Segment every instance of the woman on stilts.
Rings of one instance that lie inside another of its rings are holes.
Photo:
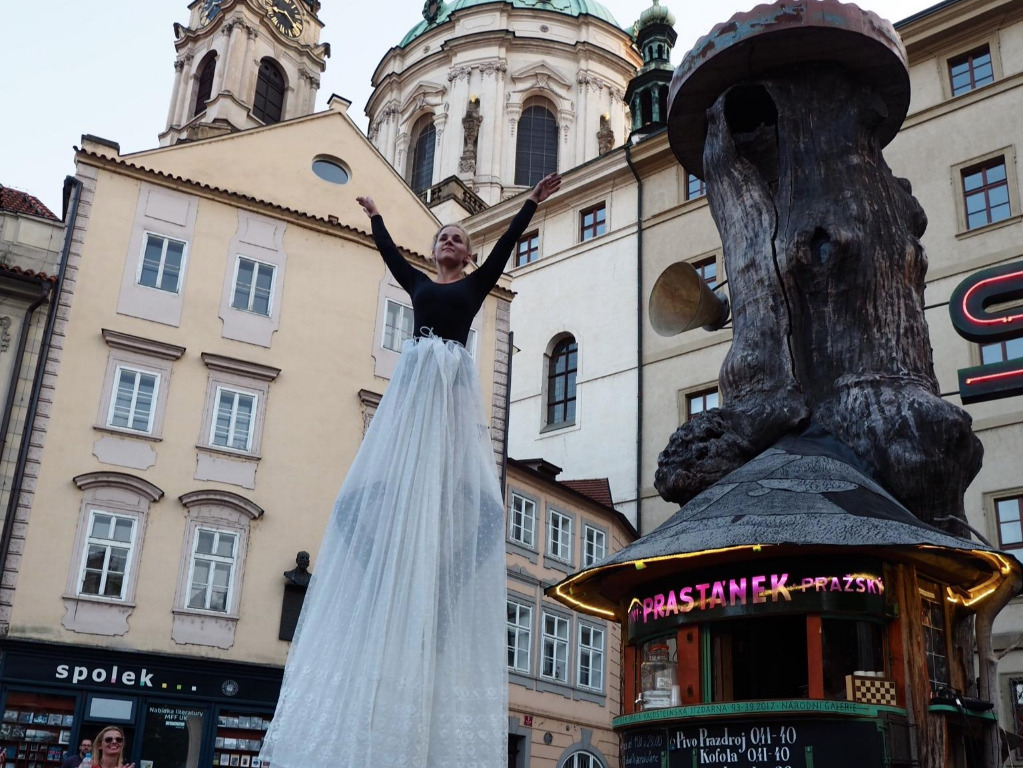
[[[473,319],[497,281],[538,205],[559,189],[561,178],[552,173],[537,184],[485,262],[463,278],[472,255],[468,234],[458,224],[441,227],[432,248],[437,270],[434,280],[405,261],[393,243],[372,198],[356,198],[371,220],[374,239],[389,271],[412,298],[415,337],[404,343],[400,360],[341,490],[326,532],[288,660],[277,709],[260,756],[274,768],[507,768],[507,705],[504,508],[474,362],[464,347]]]

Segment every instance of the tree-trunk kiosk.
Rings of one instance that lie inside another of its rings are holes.
[[[786,0],[734,16],[698,42],[673,75],[668,136],[681,165],[706,181],[710,207],[722,238],[734,338],[718,379],[723,406],[696,416],[677,430],[660,458],[655,482],[663,498],[685,505],[667,523],[609,559],[550,588],[551,596],[577,609],[621,622],[626,639],[623,688],[626,712],[615,721],[622,738],[624,767],[869,768],[900,764],[934,768],[995,768],[1000,765],[991,628],[994,617],[1023,584],[1020,562],[968,537],[962,494],[981,466],[982,449],[966,412],[939,396],[924,313],[926,259],[919,241],[927,222],[906,181],[894,178],[880,150],[897,134],[909,105],[906,53],[892,25],[873,14],[833,0]],[[665,314],[705,304],[706,290],[694,299],[670,267],[651,295],[650,319],[655,328],[721,325],[724,313],[711,311],[665,323]]]

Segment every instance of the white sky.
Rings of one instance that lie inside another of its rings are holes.
[[[0,138],[0,184],[30,191],[60,216],[62,179],[74,172],[73,149],[85,132],[119,142],[122,154],[154,147],[165,125],[174,73],[173,23],[188,21],[187,0],[31,0],[18,4],[18,12],[0,25]],[[363,111],[369,96],[371,74],[385,53],[422,19],[423,0],[322,0],[323,41],[331,42],[332,52],[318,92],[317,110],[326,109],[326,99],[334,92],[352,101],[350,113],[364,131],[368,122]],[[757,0],[661,0],[675,14],[678,39],[673,59],[677,63],[701,35],[736,11],[752,9]],[[862,0],[857,4],[895,22],[933,5],[939,0]],[[621,26],[629,27],[653,0],[602,0]]]

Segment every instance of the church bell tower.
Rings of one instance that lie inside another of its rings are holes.
[[[318,19],[319,0],[194,0],[189,6],[189,25],[174,24],[176,54],[174,83],[165,131],[159,136],[161,147],[266,125],[312,113],[315,108],[315,95],[330,52],[329,44],[318,41],[324,24]]]

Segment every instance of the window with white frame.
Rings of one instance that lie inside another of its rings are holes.
[[[123,599],[135,537],[135,517],[118,515],[95,509],[90,511],[89,532],[86,540],[78,591],[78,595],[88,595],[118,599]]]
[[[508,666],[510,670],[527,674],[531,671],[530,651],[531,647],[531,630],[532,608],[513,601],[507,600],[507,609]]]
[[[257,398],[256,393],[249,393],[218,386],[216,396],[216,414],[213,421],[209,440],[211,445],[249,452],[252,442],[253,424]]]
[[[476,346],[477,342],[477,333],[474,329],[470,329],[468,333],[465,348],[471,357],[475,359]]]
[[[160,378],[158,374],[117,365],[115,376],[116,382],[110,402],[107,422],[107,426],[133,430],[149,434],[152,430],[156,401]]]
[[[596,757],[587,752],[579,751],[570,755],[562,764],[560,768],[601,768],[601,764]]]
[[[579,624],[577,684],[581,687],[597,690],[603,690],[604,664],[604,630],[583,624]]]
[[[509,540],[529,548],[535,548],[536,508],[535,502],[512,492],[511,496],[509,518]]]
[[[548,556],[566,562],[571,562],[571,544],[572,518],[555,510],[549,510],[547,552]]]
[[[226,612],[229,606],[236,558],[237,534],[200,527],[196,531],[190,568],[188,608],[193,609]]]
[[[384,330],[383,347],[400,353],[403,343],[412,338],[413,334],[414,315],[412,307],[387,299],[386,304],[386,309]]]
[[[587,567],[603,559],[606,555],[606,542],[607,536],[604,531],[588,525],[584,525],[583,560],[583,566]]]
[[[256,261],[245,257],[238,257],[235,276],[233,296],[231,304],[233,308],[252,312],[260,315],[269,316],[272,303],[272,296],[276,269],[274,265]]]
[[[541,676],[566,683],[568,682],[569,619],[561,616],[544,612],[543,617],[542,648],[542,665]]]
[[[137,279],[139,285],[173,293],[180,293],[180,283],[184,264],[186,243],[147,232],[139,265]]]

